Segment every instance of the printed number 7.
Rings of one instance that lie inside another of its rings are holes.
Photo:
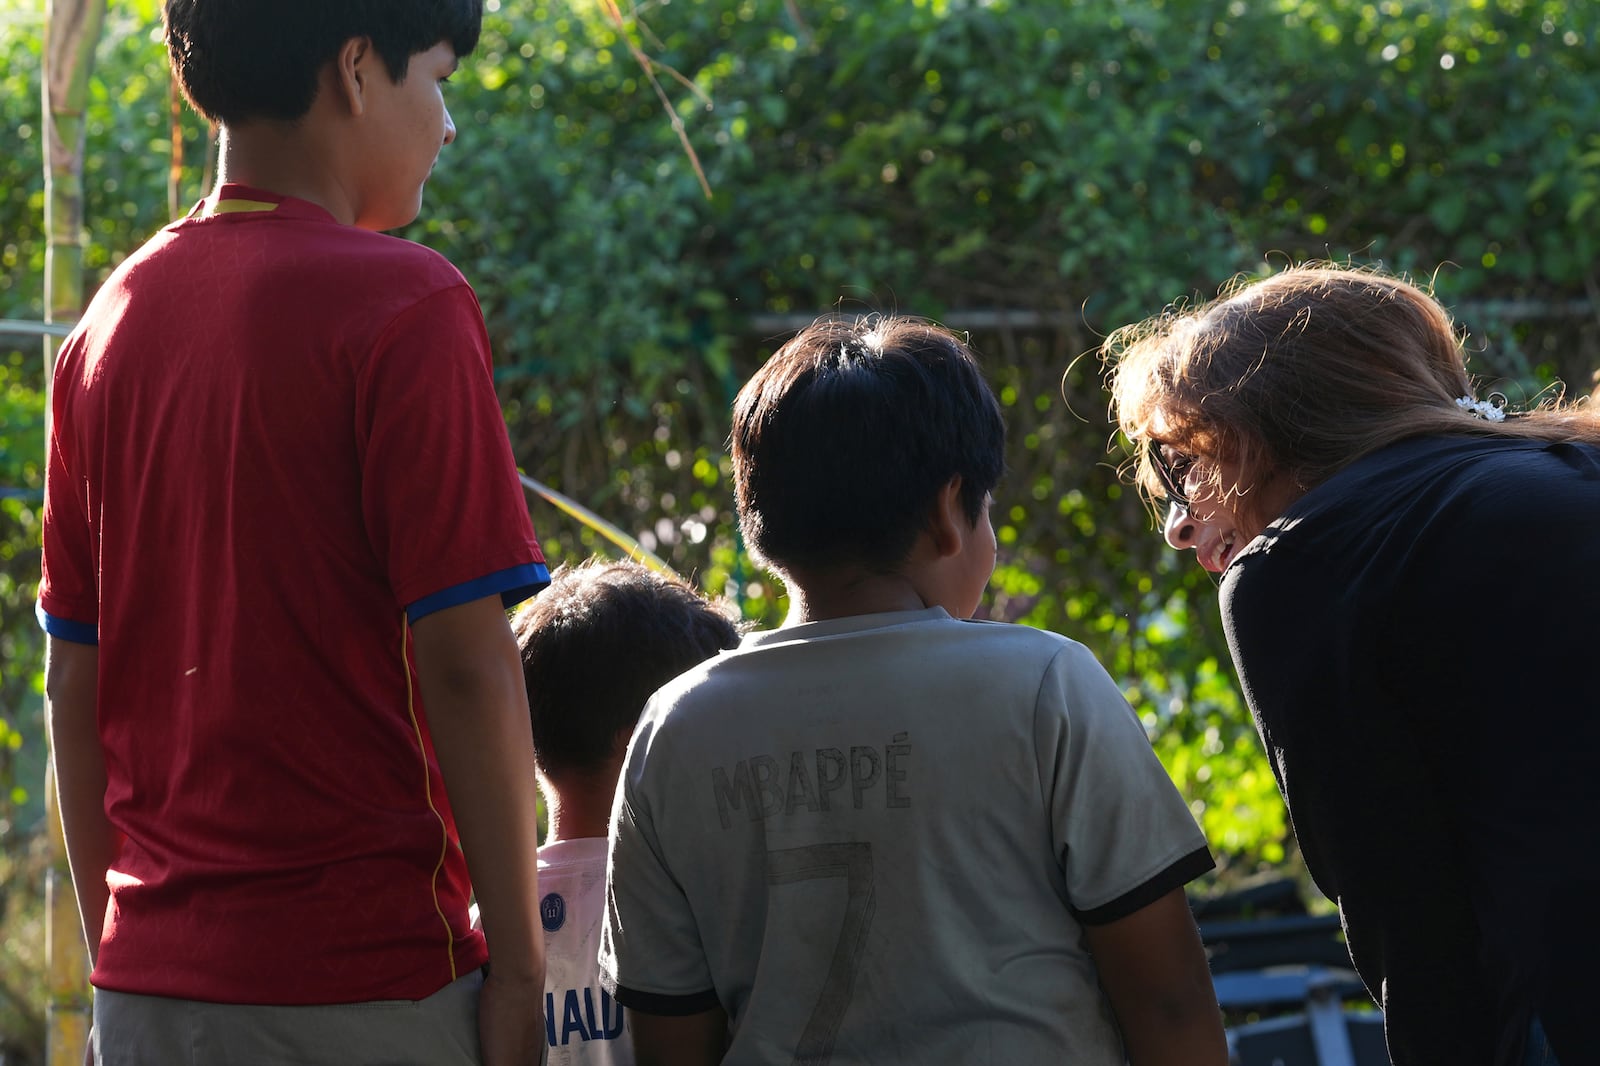
[[[767,881],[772,885],[843,876],[846,880],[846,908],[830,965],[822,989],[797,1046],[793,1062],[798,1066],[825,1066],[831,1059],[835,1037],[851,998],[851,993],[875,907],[872,848],[869,843],[835,843],[769,851]]]

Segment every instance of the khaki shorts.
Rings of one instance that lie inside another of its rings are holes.
[[[478,995],[484,977],[476,970],[425,999],[308,1006],[266,1006],[219,1004],[99,990],[94,995],[94,1045],[98,1066],[481,1066],[477,1022]]]

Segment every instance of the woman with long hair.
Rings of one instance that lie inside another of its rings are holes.
[[[1220,598],[1230,650],[1314,880],[1340,907],[1353,963],[1382,1007],[1394,1063],[1600,1063],[1600,771],[1600,677],[1600,421],[1589,404],[1554,402],[1515,412],[1499,394],[1480,397],[1466,366],[1462,339],[1441,303],[1415,284],[1380,272],[1313,263],[1231,286],[1215,301],[1168,311],[1112,334],[1102,348],[1119,426],[1138,451],[1131,472],[1149,498],[1168,502],[1167,541],[1222,575]]]

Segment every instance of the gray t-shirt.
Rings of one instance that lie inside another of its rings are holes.
[[[818,622],[759,634],[664,687],[650,702],[630,746],[614,810],[600,978],[629,1009],[662,1014],[691,1014],[721,1004],[732,1023],[731,1063],[1123,1063],[1123,1047],[1087,951],[1082,926],[1123,918],[1212,867],[1204,839],[1116,685],[1085,647],[1057,635],[1018,626],[957,621],[936,608]]]

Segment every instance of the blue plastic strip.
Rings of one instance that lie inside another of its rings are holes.
[[[507,608],[514,606],[546,587],[550,582],[549,571],[543,563],[530,563],[495,572],[433,593],[407,606],[406,610],[408,621],[413,624],[429,614],[498,593]]]

